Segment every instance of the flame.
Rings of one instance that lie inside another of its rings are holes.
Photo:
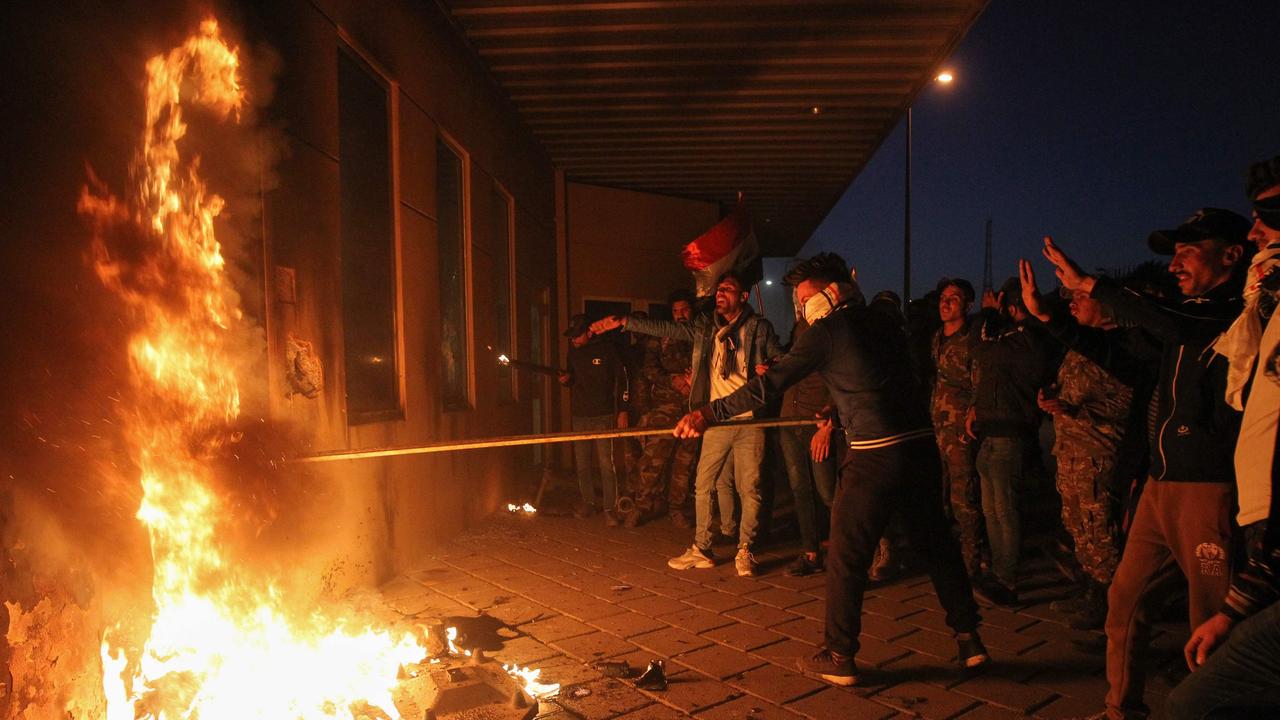
[[[91,249],[98,277],[130,307],[139,328],[127,345],[138,406],[130,408],[127,435],[139,472],[144,497],[136,515],[149,532],[154,567],[152,593],[155,608],[149,636],[140,653],[113,646],[113,631],[104,632],[101,651],[107,720],[198,718],[208,720],[355,717],[354,708],[372,706],[394,719],[400,718],[391,697],[401,666],[422,661],[426,651],[407,633],[397,634],[317,611],[303,618],[288,613],[280,593],[269,580],[249,576],[218,547],[222,503],[213,489],[209,458],[235,438],[230,426],[240,413],[240,393],[227,338],[242,320],[237,297],[224,272],[226,264],[213,225],[225,202],[209,192],[199,175],[199,158],[183,159],[179,143],[187,131],[183,113],[189,103],[222,118],[237,117],[246,95],[240,83],[238,53],[224,41],[216,21],[209,18],[181,45],[146,62],[146,124],[134,171],[135,195],[121,202],[93,179],[81,194],[79,209],[97,225],[130,224],[148,240],[144,259],[128,262],[115,258],[98,232]]]
[[[546,684],[539,682],[541,669],[521,668],[517,665],[504,665],[504,670],[513,677],[522,681],[524,691],[531,697],[536,700],[546,699],[554,697],[558,694],[561,688],[560,684]]]
[[[536,508],[527,502],[522,505],[519,505],[508,503],[507,506],[508,511],[513,513],[520,512],[527,514],[534,514],[537,512]]]

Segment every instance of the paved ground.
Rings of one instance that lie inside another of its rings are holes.
[[[930,719],[996,720],[1021,716],[1051,719],[1081,716],[1099,710],[1105,690],[1100,656],[1079,652],[1070,642],[1087,634],[1072,632],[1047,605],[1067,590],[1043,560],[1026,562],[1028,577],[1020,588],[1025,604],[1013,610],[985,608],[982,633],[996,663],[984,675],[966,679],[950,664],[955,647],[928,579],[918,574],[872,588],[866,602],[860,661],[865,677],[858,688],[837,688],[795,673],[795,656],[812,652],[822,637],[824,575],[792,579],[783,570],[797,550],[785,545],[760,555],[761,575],[754,579],[737,578],[730,561],[712,570],[672,571],[665,562],[689,545],[690,531],[675,529],[665,520],[636,529],[606,528],[600,519],[504,516],[486,523],[422,566],[382,588],[384,597],[401,614],[418,618],[487,615],[506,623],[504,646],[490,654],[504,661],[543,668],[543,679],[565,685],[557,701],[542,704],[542,718],[628,718],[859,718],[922,717]],[[590,665],[604,659],[625,660],[640,668],[652,658],[665,658],[670,685],[665,692],[641,692],[625,681],[605,678]],[[1154,638],[1155,654],[1166,667],[1173,664],[1182,641],[1176,622],[1160,626]],[[1165,677],[1152,677],[1147,698],[1158,711],[1169,688]]]

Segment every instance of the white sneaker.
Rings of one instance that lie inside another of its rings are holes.
[[[699,549],[696,545],[692,545],[683,555],[670,559],[668,562],[669,567],[679,570],[686,570],[692,568],[707,569],[715,567],[714,559],[706,553]]]
[[[756,562],[753,555],[747,548],[744,547],[739,549],[735,559],[735,566],[738,576],[743,577],[754,577],[756,573]]]

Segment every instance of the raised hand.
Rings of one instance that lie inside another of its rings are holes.
[[[982,308],[997,310],[1000,308],[1000,299],[992,289],[986,289],[983,294],[982,299]]]
[[[1043,310],[1033,267],[1027,259],[1019,259],[1019,275],[1021,286],[1021,296],[1029,314],[1041,321],[1047,323],[1050,319],[1050,315]]]
[[[1055,274],[1063,286],[1070,290],[1082,290],[1086,292],[1091,292],[1095,283],[1096,279],[1082,270],[1079,265],[1064,253],[1054,242],[1051,236],[1044,236],[1043,256],[1055,266]]]

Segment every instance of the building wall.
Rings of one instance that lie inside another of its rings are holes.
[[[692,288],[690,273],[681,265],[680,252],[684,245],[714,225],[720,218],[718,204],[654,194],[569,182],[568,188],[569,304],[572,312],[581,312],[586,298],[631,299],[636,309],[643,309],[649,301],[664,302],[673,288]]]
[[[266,273],[270,411],[273,417],[303,429],[312,452],[413,445],[464,438],[529,432],[533,426],[531,399],[548,388],[542,379],[521,378],[516,403],[500,404],[495,388],[498,384],[492,308],[501,289],[490,281],[501,242],[487,218],[491,184],[496,180],[514,199],[517,349],[528,349],[532,333],[551,330],[531,327],[530,305],[553,302],[556,283],[553,174],[550,162],[486,74],[460,42],[434,3],[280,2],[260,16],[264,34],[281,55],[279,94],[273,109],[285,130],[287,148],[275,188],[265,198],[266,255],[269,266],[294,269],[296,301],[282,302],[274,272]],[[393,82],[398,190],[398,319],[403,419],[350,425],[345,407],[339,218],[339,152],[336,53],[344,41]],[[306,466],[317,488],[294,531],[307,540],[298,562],[334,589],[380,581],[407,568],[438,543],[509,500],[512,483],[530,456],[527,450],[493,450],[410,456]],[[471,219],[471,351],[473,410],[446,411],[439,391],[441,335],[435,175],[437,135],[444,133],[470,157]],[[286,398],[285,351],[290,336],[313,343],[324,365],[326,386],[318,399]]]

